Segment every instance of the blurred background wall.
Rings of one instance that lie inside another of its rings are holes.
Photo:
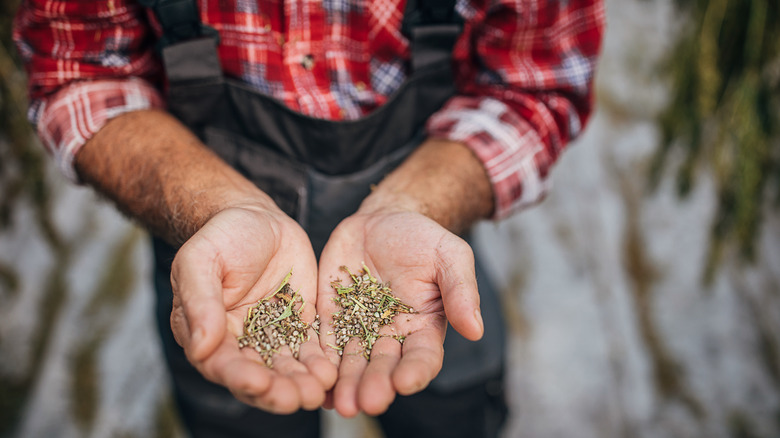
[[[506,437],[610,438],[615,437],[780,437],[780,260],[779,167],[780,16],[776,0],[607,0],[608,29],[597,79],[598,109],[584,135],[570,148],[554,171],[554,188],[545,203],[502,223],[480,225],[478,250],[484,253],[504,293],[510,336],[508,389],[512,411]],[[86,189],[68,185],[47,160],[26,123],[24,81],[10,43],[10,22],[17,0],[5,0],[0,7],[0,383],[0,437],[164,437],[180,435],[153,326],[149,247],[144,234]],[[378,436],[369,419],[343,420],[328,415],[327,428],[330,437]]]

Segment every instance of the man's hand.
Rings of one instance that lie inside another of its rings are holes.
[[[309,330],[310,340],[301,345],[299,359],[295,359],[287,347],[273,357],[274,369],[267,368],[256,351],[250,348],[239,350],[236,337],[242,334],[244,322],[248,309],[275,290],[287,272],[292,268],[294,273],[290,284],[299,291],[305,302],[302,318],[310,324],[315,316],[317,264],[306,233],[292,220],[280,211],[269,210],[256,206],[241,206],[223,210],[208,221],[178,252],[172,267],[172,281],[174,297],[171,324],[175,338],[184,349],[190,362],[208,379],[226,387],[240,400],[273,413],[291,413],[299,409],[313,410],[321,406],[325,398],[325,391],[331,388],[336,378],[336,367],[326,359],[313,329]]]
[[[250,305],[273,291],[292,267],[296,271],[291,283],[310,304],[305,310],[304,318],[311,323],[316,293],[316,260],[307,236],[297,223],[282,213],[270,197],[216,156],[176,119],[161,111],[151,110],[123,114],[108,122],[77,154],[75,165],[80,178],[116,203],[119,209],[174,245],[182,245],[173,263],[174,310],[171,319],[174,334],[190,360],[205,377],[227,387],[243,401],[274,412],[291,412],[300,408],[313,409],[319,406],[336,378],[336,368],[325,358],[315,337],[301,347],[300,363],[290,358],[289,351],[275,360],[274,370],[267,369],[255,351],[239,351],[236,336],[242,333],[242,322]]]
[[[341,223],[332,234],[320,258],[318,307],[323,323],[321,331],[323,348],[334,363],[339,364],[339,378],[329,401],[342,416],[355,416],[360,410],[373,415],[385,412],[397,393],[407,395],[423,390],[439,372],[443,358],[443,344],[447,320],[467,339],[478,340],[483,331],[472,250],[468,244],[454,234],[464,231],[477,219],[488,216],[493,208],[492,189],[481,162],[462,144],[430,139],[382,182],[362,204],[358,212]],[[415,309],[415,313],[398,315],[392,327],[384,327],[384,334],[407,335],[403,344],[390,337],[381,337],[374,346],[368,362],[358,351],[358,341],[351,340],[340,357],[328,344],[334,344],[335,336],[331,334],[332,314],[337,310],[333,301],[334,293],[330,283],[338,278],[341,264],[356,270],[364,263],[380,281],[389,281],[395,295]]]
[[[406,211],[380,211],[368,214],[357,214],[343,221],[332,235],[323,252],[321,260],[318,306],[323,322],[321,331],[323,347],[333,362],[340,363],[338,380],[333,395],[334,406],[342,416],[351,417],[362,411],[374,416],[384,412],[397,394],[408,395],[424,389],[440,370],[443,358],[443,345],[447,321],[467,339],[476,340],[481,337],[483,330],[479,307],[479,297],[475,278],[473,254],[468,244],[432,220],[420,214]],[[381,333],[388,336],[379,338],[373,347],[369,363],[363,356],[356,338],[350,341],[340,357],[328,344],[335,345],[335,335],[329,334],[333,313],[339,310],[333,298],[337,295],[329,283],[339,276],[339,267],[344,264],[356,270],[364,263],[381,282],[390,281],[395,296],[414,309],[414,313],[397,315],[391,329],[386,326]],[[388,335],[406,335],[403,344]]]

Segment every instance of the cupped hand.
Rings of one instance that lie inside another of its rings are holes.
[[[305,302],[302,317],[308,323],[314,321],[317,286],[317,263],[308,237],[298,224],[278,210],[252,205],[224,209],[213,217],[181,247],[174,259],[171,278],[174,296],[171,323],[175,339],[183,347],[190,362],[209,380],[227,387],[239,400],[274,413],[290,413],[300,409],[312,410],[322,406],[326,392],[335,382],[337,369],[324,355],[315,332],[310,330],[310,340],[301,346],[298,361],[287,348],[275,355],[273,368],[266,367],[258,353],[249,348],[241,350],[236,339],[242,332],[246,312],[259,300],[274,292],[292,267],[291,286],[301,294]]]
[[[370,415],[380,414],[388,408],[397,394],[408,395],[424,389],[442,368],[443,346],[447,321],[467,339],[478,340],[483,332],[472,249],[466,242],[424,215],[410,211],[381,210],[368,213],[358,213],[346,219],[334,230],[320,258],[318,308],[322,321],[320,341],[330,360],[339,366],[338,379],[328,403],[343,416],[350,417],[362,411]],[[339,269],[343,264],[356,273],[364,263],[380,282],[389,282],[395,296],[414,309],[414,313],[397,315],[393,324],[382,329],[381,334],[407,336],[402,344],[391,336],[380,337],[373,347],[369,361],[364,358],[357,339],[351,339],[341,354],[329,345],[337,345],[332,330],[332,314],[340,310],[334,300],[336,293],[331,284],[334,280],[349,281],[346,274]]]

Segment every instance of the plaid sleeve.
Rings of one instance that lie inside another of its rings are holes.
[[[54,158],[59,168],[66,177],[74,182],[79,182],[73,166],[73,161],[79,149],[111,119],[123,113],[139,110],[164,107],[163,100],[156,89],[141,79],[131,78],[123,80],[101,80],[75,83],[39,103],[39,107],[33,107],[30,117],[36,125],[38,134],[46,149]]]
[[[13,36],[28,73],[29,93],[31,101],[28,117],[37,128],[38,133],[47,150],[55,159],[59,167],[70,180],[77,181],[72,161],[78,151],[108,120],[125,112],[163,106],[163,102],[155,84],[159,82],[160,67],[152,49],[151,29],[146,19],[146,12],[133,0],[119,0],[86,2],[79,0],[23,0],[17,12],[14,23]]]
[[[592,110],[594,69],[604,29],[604,8],[600,0],[527,0],[458,0],[457,9],[467,22],[453,53],[458,94],[428,121],[429,136],[445,138],[465,143],[483,163],[493,186],[496,207],[494,218],[502,218],[540,201],[546,194],[550,169],[566,145],[581,132]]]

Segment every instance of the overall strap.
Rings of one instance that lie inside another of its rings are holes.
[[[167,23],[195,34],[194,39],[186,39],[164,47],[161,52],[168,80],[169,110],[204,140],[207,130],[220,130],[233,133],[303,164],[330,175],[342,174],[363,169],[402,146],[421,131],[427,119],[447,101],[455,91],[450,60],[453,46],[461,29],[454,7],[455,0],[407,0],[403,24],[410,42],[411,60],[408,78],[385,104],[359,119],[336,121],[312,118],[293,111],[274,98],[261,93],[239,81],[224,77],[217,51],[216,36],[203,36],[200,25],[194,0],[157,0],[155,14],[165,10],[161,5],[190,1],[191,8],[187,21],[160,20],[163,24]],[[165,29],[165,35],[181,31]]]
[[[208,82],[217,82],[221,80],[222,74],[221,64],[216,50],[219,40],[219,34],[215,29],[202,23],[199,13],[196,0],[138,0],[140,4],[151,9],[161,26],[163,33],[157,44],[157,50],[161,53],[169,84],[181,84],[195,81]]]
[[[416,72],[449,59],[456,40],[462,31],[463,21],[461,17],[455,10],[456,0],[407,0],[401,31],[409,39],[411,50],[411,72]]]
[[[163,34],[158,43],[158,49],[161,50],[168,46],[179,42],[202,37],[213,37],[218,38],[218,32],[212,27],[205,25],[201,22],[197,5],[196,0],[137,0],[141,5],[152,10],[163,30]]]
[[[163,34],[158,42],[157,48],[164,56],[168,78],[172,82],[217,79],[222,75],[219,59],[216,53],[216,46],[220,40],[217,30],[201,22],[196,0],[138,0],[140,4],[151,9],[163,29]],[[455,0],[407,0],[402,25],[402,33],[409,39],[411,48],[411,74],[449,59],[453,45],[462,28],[462,19],[455,11]],[[172,51],[170,47],[179,47]],[[184,57],[191,58],[188,62]]]

